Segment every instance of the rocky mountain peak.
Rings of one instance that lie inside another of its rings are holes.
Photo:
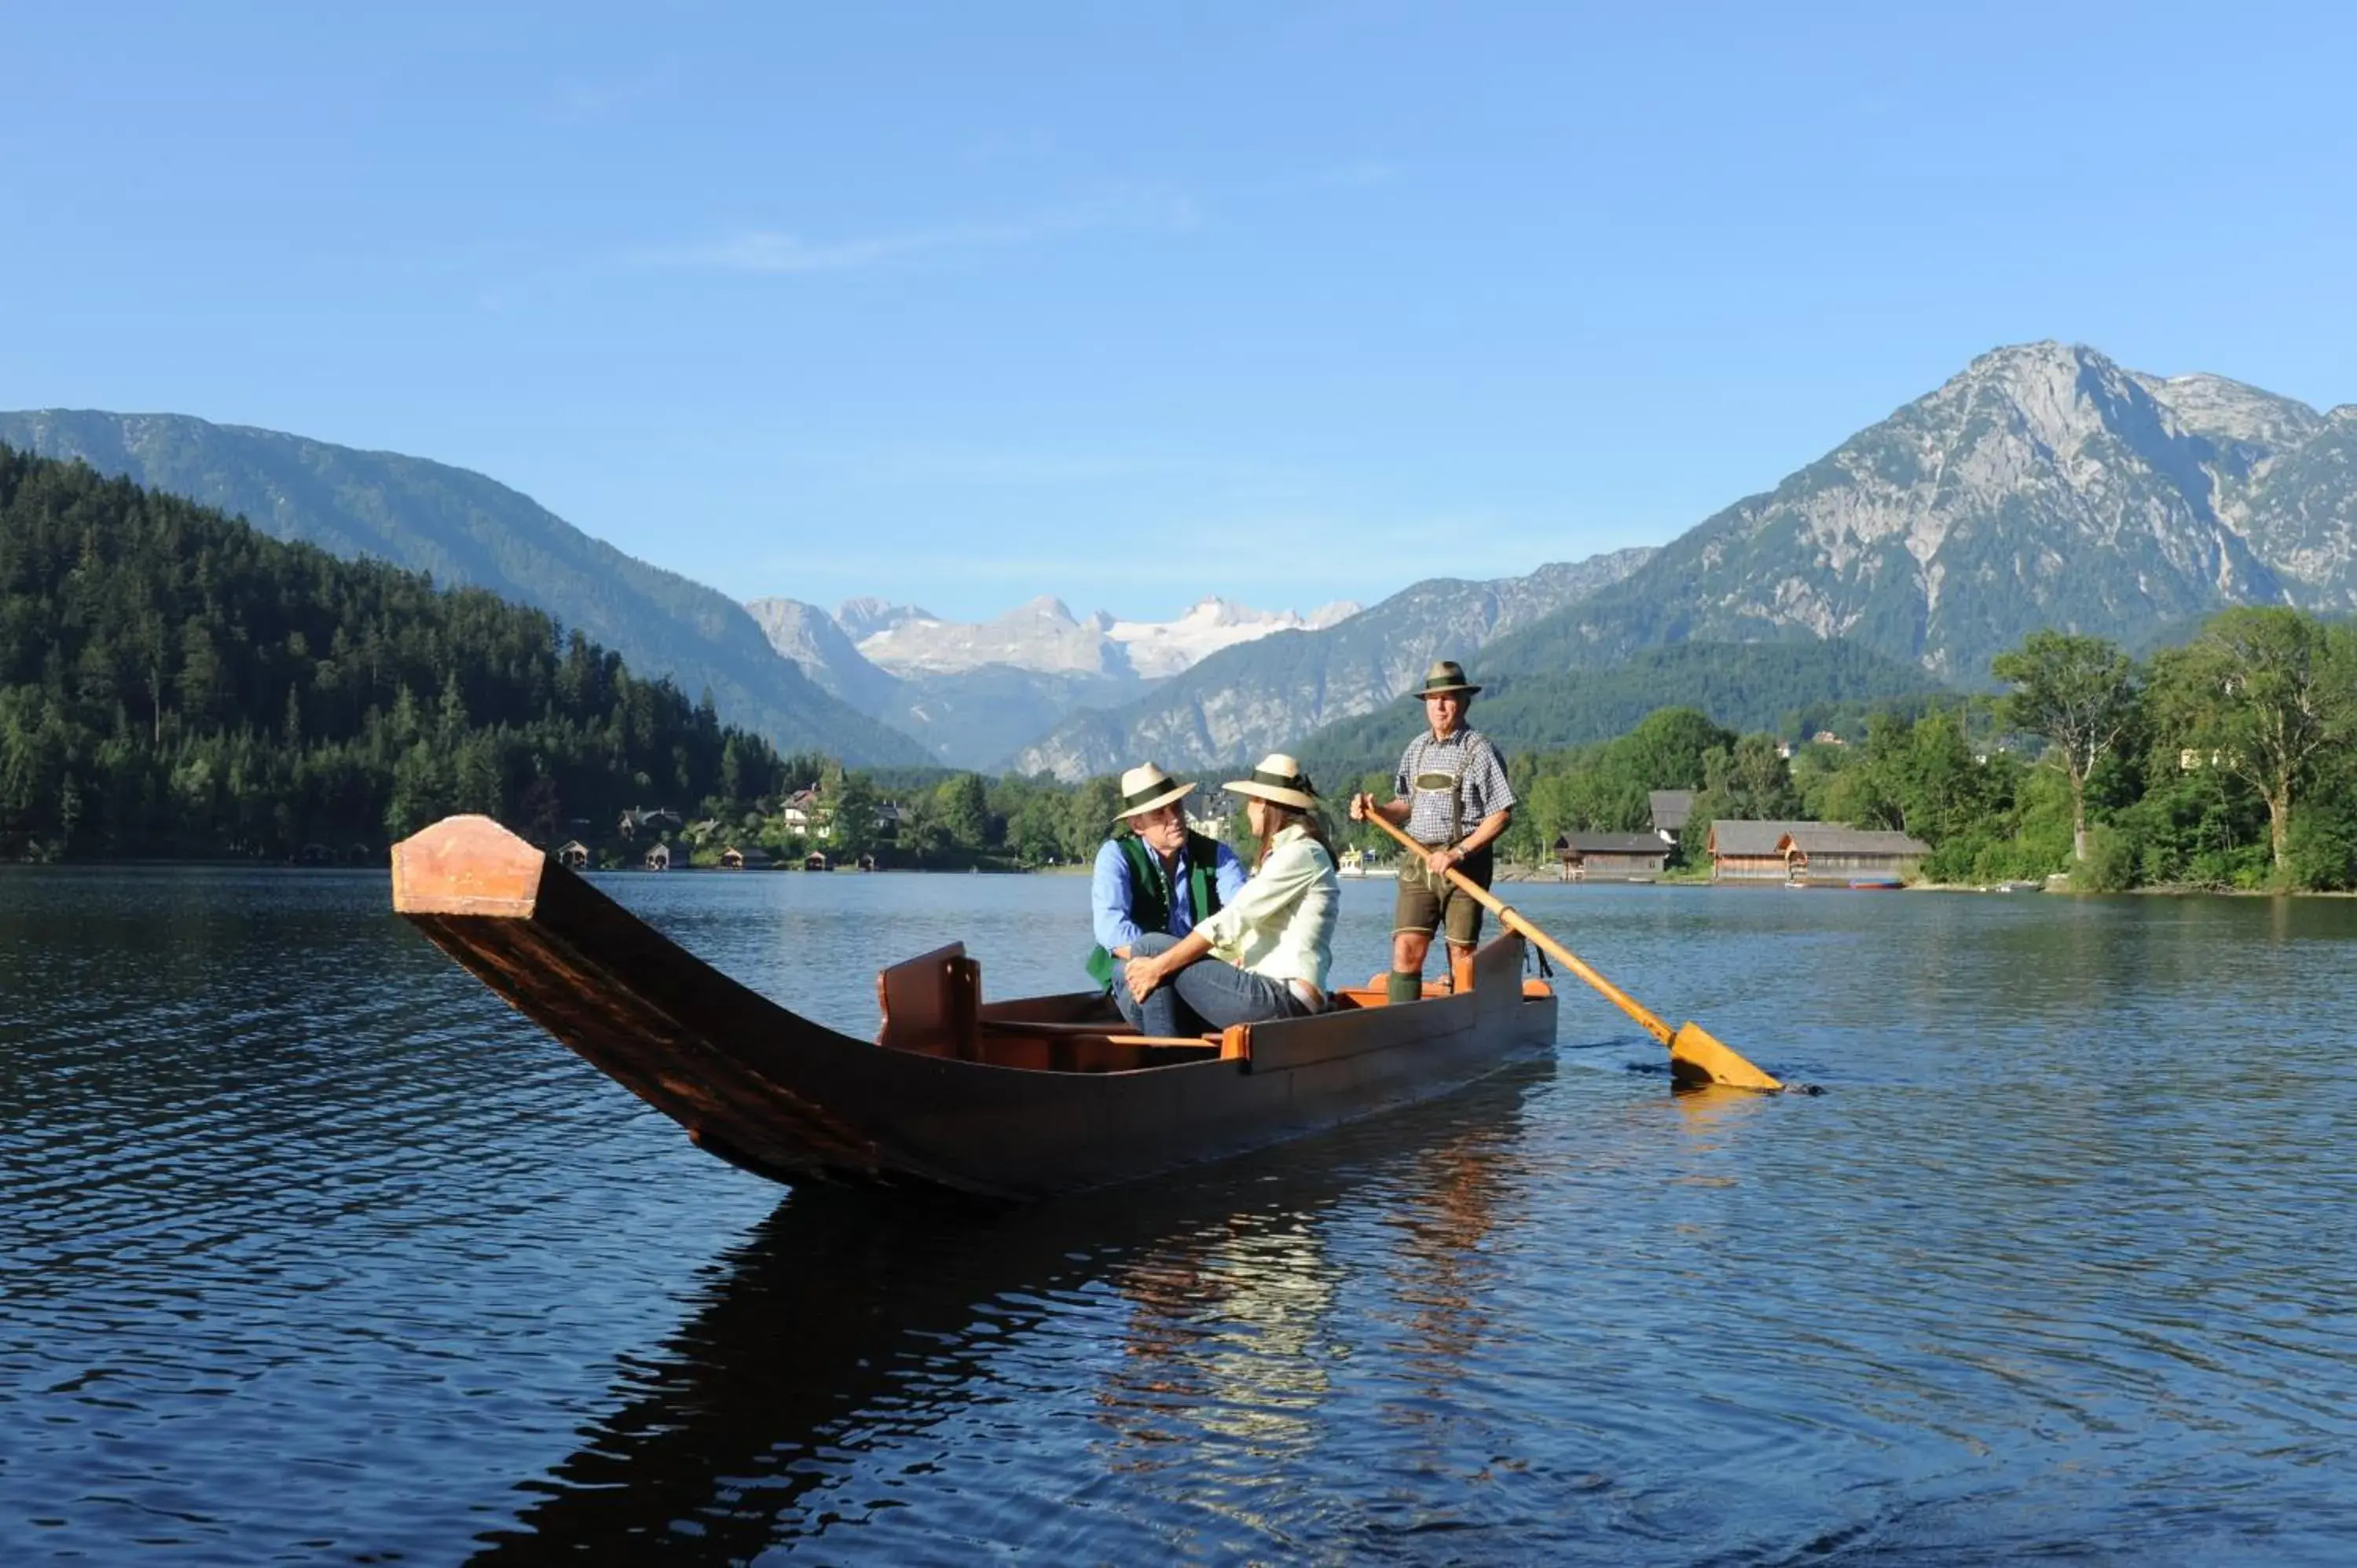
[[[2141,388],[2170,410],[2184,428],[2222,444],[2238,443],[2272,449],[2295,446],[2313,435],[2325,418],[2307,404],[2216,374],[2196,373],[2163,378],[2132,373]]]
[[[1559,661],[1579,662],[1671,639],[1844,637],[1968,685],[1986,682],[1989,657],[2042,626],[2139,641],[2157,625],[2190,619],[2230,604],[2297,602],[2320,606],[2357,599],[2357,562],[2330,421],[2300,403],[2214,375],[2139,375],[2085,345],[2045,341],[1999,348],[1776,487],[1706,520],[1637,574],[1578,608],[1578,624],[1546,629]]]
[[[877,596],[862,596],[845,600],[834,612],[834,618],[846,636],[856,641],[909,620],[932,620],[937,618],[931,612],[911,605],[897,605]]]

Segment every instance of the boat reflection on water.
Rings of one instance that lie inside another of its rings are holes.
[[[1042,1376],[1066,1380],[1048,1402],[1095,1412],[1075,1441],[1098,1476],[1133,1477],[1177,1465],[1198,1438],[1218,1436],[1275,1459],[1308,1442],[1334,1354],[1324,1327],[1347,1270],[1329,1257],[1326,1231],[1347,1208],[1356,1254],[1385,1235],[1396,1251],[1386,1284],[1416,1304],[1406,1346],[1439,1385],[1479,1324],[1475,1253],[1512,1168],[1524,1097],[1555,1076],[1552,1062],[1521,1065],[1446,1098],[1176,1181],[1017,1208],[884,1201],[869,1193],[797,1189],[730,1255],[688,1323],[648,1359],[625,1362],[611,1412],[585,1431],[576,1453],[518,1489],[539,1494],[509,1525],[483,1535],[479,1565],[565,1560],[739,1562],[875,1505],[826,1492],[870,1449],[922,1436],[1007,1402],[1011,1359],[1029,1399]],[[1046,1335],[1059,1343],[1027,1359],[1024,1346]]]

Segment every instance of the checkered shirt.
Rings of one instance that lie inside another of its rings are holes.
[[[1461,727],[1446,740],[1437,739],[1427,730],[1407,745],[1395,776],[1394,787],[1396,797],[1413,800],[1406,832],[1421,844],[1437,847],[1449,843],[1455,780],[1462,774],[1463,809],[1457,837],[1470,833],[1485,818],[1517,803],[1502,760],[1494,746],[1472,729]],[[1417,779],[1446,776],[1452,784],[1438,788],[1418,788]]]

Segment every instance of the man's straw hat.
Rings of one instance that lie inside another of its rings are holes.
[[[1148,762],[1125,771],[1120,779],[1121,808],[1114,819],[1116,823],[1182,798],[1195,789],[1192,783],[1173,781],[1156,763]]]

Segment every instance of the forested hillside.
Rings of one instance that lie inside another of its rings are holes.
[[[430,575],[444,586],[475,586],[544,611],[621,654],[642,677],[668,677],[689,693],[709,689],[726,717],[787,748],[816,747],[862,763],[919,765],[929,760],[923,747],[819,688],[790,660],[779,658],[744,608],[722,592],[632,557],[577,529],[524,495],[479,473],[400,454],[358,450],[284,433],[224,424],[180,415],[49,410],[0,414],[0,442],[50,458],[84,460],[102,473],[244,518],[273,539],[316,545],[343,560],[374,559]]]
[[[1918,708],[1943,690],[1919,670],[1843,640],[1755,643],[1692,643],[1641,651],[1608,669],[1532,673],[1477,666],[1473,675],[1483,686],[1470,721],[1509,754],[1581,745],[1630,733],[1648,714],[1663,708],[1695,708],[1723,726],[1801,739],[1825,728],[1861,734],[1869,710]],[[1340,777],[1394,767],[1406,740],[1423,725],[1422,707],[1404,698],[1377,712],[1324,728],[1300,742],[1300,754],[1315,778]],[[1493,656],[1518,639],[1501,639]]]
[[[482,811],[551,840],[577,820],[609,821],[626,807],[740,802],[778,789],[779,758],[764,739],[721,725],[709,703],[693,704],[667,682],[636,679],[615,653],[483,591],[438,591],[416,574],[276,542],[211,510],[0,446],[0,856],[159,854],[291,855],[311,843],[380,859],[387,842],[448,811]]]

